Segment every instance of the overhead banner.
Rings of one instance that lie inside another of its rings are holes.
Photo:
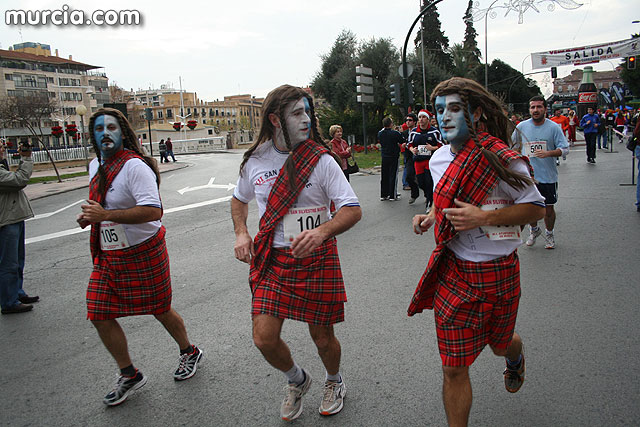
[[[535,69],[566,65],[578,65],[594,63],[604,60],[640,55],[640,38],[631,39],[602,44],[596,45],[532,53],[532,68]]]

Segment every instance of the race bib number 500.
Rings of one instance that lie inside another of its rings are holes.
[[[328,220],[328,210],[326,206],[317,206],[313,207],[291,208],[288,213],[283,219],[284,235],[285,241],[290,243],[301,233],[306,230],[310,230],[316,228]]]
[[[528,141],[523,143],[523,155],[530,157],[537,157],[537,152],[544,150],[546,150],[546,141]]]
[[[129,245],[123,225],[118,223],[105,221],[100,223],[100,240],[101,250],[105,251],[109,251],[127,248]]]

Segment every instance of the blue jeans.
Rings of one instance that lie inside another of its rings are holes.
[[[597,142],[598,148],[605,148],[605,149],[608,148],[607,141],[607,133],[605,130],[605,132],[601,134],[599,133],[597,137]],[[602,147],[601,146],[601,139],[602,141]]]
[[[402,153],[403,157],[403,163],[404,167],[403,170],[403,174],[402,178],[403,188],[409,186],[409,184],[407,180],[407,170],[406,166],[407,162],[407,156],[404,155],[404,153]]]
[[[10,308],[20,303],[18,298],[26,295],[22,288],[23,282],[23,272],[25,261],[25,223],[22,221],[17,223],[7,225],[0,227],[0,305],[2,309]]]
[[[637,188],[636,195],[637,198],[636,205],[639,209],[640,207],[640,145],[637,145],[634,152],[635,154],[636,159],[638,162],[638,166],[637,171],[638,175],[636,180],[636,184]]]

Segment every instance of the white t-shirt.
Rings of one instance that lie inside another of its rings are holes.
[[[486,262],[510,254],[522,244],[522,239],[490,240],[482,229],[479,227],[474,229],[458,232],[457,236],[447,245],[459,259],[476,262]],[[503,199],[511,201],[515,204],[528,203],[533,203],[540,206],[545,206],[544,199],[534,185],[529,185],[523,190],[515,189],[500,179],[498,184],[494,190],[488,197],[492,198]],[[443,146],[436,151],[430,161],[430,170],[434,183],[434,188],[442,177],[453,160],[455,156],[450,146]],[[510,163],[509,169],[523,175],[530,176],[528,168],[523,160],[515,160]]]
[[[127,161],[113,181],[111,186],[107,191],[104,208],[108,210],[113,209],[127,209],[137,206],[150,206],[160,208],[161,203],[155,175],[149,166],[137,157]],[[157,220],[138,224],[122,224],[130,247],[131,246],[141,243],[156,234],[161,225],[161,221]],[[89,168],[90,179],[96,174],[99,166],[97,159],[93,159]]]
[[[265,213],[269,195],[279,173],[290,153],[279,151],[271,141],[266,141],[257,148],[245,165],[242,173],[237,182],[237,186],[234,191],[234,197],[242,203],[249,203],[255,196],[261,218]],[[345,177],[341,167],[331,155],[322,155],[311,174],[305,187],[301,192],[292,208],[302,208],[324,206],[329,211],[331,200],[335,205],[336,211],[345,206],[359,206],[359,200]],[[289,247],[291,243],[285,242],[283,220],[276,225],[273,247]]]

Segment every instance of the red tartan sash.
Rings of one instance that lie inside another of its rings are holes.
[[[306,184],[313,170],[323,154],[330,153],[327,148],[310,139],[298,145],[291,154],[296,171],[295,184],[295,190],[291,191],[289,185],[289,175],[283,165],[269,195],[265,212],[259,222],[259,231],[254,238],[254,247],[255,255],[252,259],[250,270],[250,283],[258,283],[269,264],[276,226],[295,202]]]
[[[450,221],[446,219],[443,209],[448,208],[455,208],[454,199],[477,206],[481,206],[497,185],[499,177],[471,138],[462,150],[458,152],[434,190],[434,203],[436,218],[434,230],[436,243],[436,247],[431,255],[426,269],[420,280],[408,309],[408,315],[411,316],[424,310],[433,308],[433,299],[438,283],[438,267],[447,243],[451,241],[457,234]],[[532,177],[533,172],[529,164],[528,158],[510,149],[500,140],[484,132],[479,132],[478,137],[483,147],[497,154],[505,168],[512,160],[519,159],[524,160],[528,166]]]
[[[106,193],[110,187],[113,181],[127,161],[133,158],[138,158],[143,159],[139,155],[132,151],[124,149],[104,160],[102,166],[105,172],[106,180],[103,194],[98,191],[99,173],[95,174],[90,183],[89,195],[89,199],[97,202],[104,206],[104,202],[106,197]],[[100,244],[100,223],[91,223],[90,247],[92,259],[94,259],[101,253]]]

